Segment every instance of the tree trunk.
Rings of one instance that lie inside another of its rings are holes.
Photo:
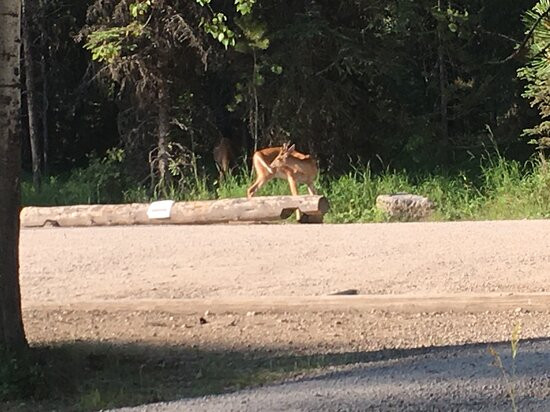
[[[20,288],[19,283],[19,240],[20,178],[21,160],[20,155],[21,145],[19,125],[20,115],[20,22],[21,4],[20,0],[2,0],[0,4],[0,163],[0,346],[16,349],[26,348],[26,340],[22,323]]]
[[[140,225],[163,224],[209,224],[245,221],[271,221],[289,218],[297,208],[306,215],[318,219],[304,219],[304,222],[320,223],[324,214],[329,210],[329,203],[325,197],[317,195],[306,195],[304,196],[278,196],[226,199],[211,201],[177,202],[172,205],[170,217],[161,219],[150,219],[147,214],[150,204],[94,205],[85,205],[50,207],[25,207],[21,213],[21,223],[23,227],[59,226],[63,227],[86,226]]]
[[[39,138],[40,135],[38,109],[36,102],[36,82],[35,73],[33,68],[34,64],[34,51],[32,45],[32,41],[30,29],[30,17],[32,13],[29,7],[29,0],[22,0],[23,8],[23,43],[25,68],[27,112],[28,112],[29,133],[32,161],[33,183],[35,190],[40,190],[41,182],[41,160]]]
[[[160,190],[166,194],[166,190],[170,182],[170,176],[168,168],[168,142],[170,125],[169,110],[170,105],[168,95],[166,91],[166,85],[161,85],[158,98],[159,100],[158,123],[158,150],[157,154],[158,158],[157,160],[160,182]]]
[[[48,176],[49,172],[49,161],[48,156],[49,146],[48,123],[48,108],[49,104],[47,91],[48,91],[47,85],[46,56],[47,47],[45,35],[46,29],[45,30],[46,21],[44,0],[39,0],[39,6],[41,11],[40,24],[40,32],[41,30],[40,41],[41,57],[40,62],[42,86],[42,105],[41,112],[43,145],[42,150],[42,170],[44,175]]]
[[[259,108],[257,91],[256,82],[256,78],[258,74],[258,69],[257,62],[256,51],[257,50],[253,49],[253,68],[252,89],[254,102],[253,113],[253,117],[252,132],[254,140],[254,152],[258,151],[258,124]]]
[[[47,94],[47,82],[46,65],[45,58],[44,54],[41,58],[41,65],[42,87],[42,113],[41,117],[42,123],[42,133],[43,139],[42,156],[42,170],[44,175],[47,176],[49,175],[49,161],[48,156],[49,146],[48,123],[48,108],[49,104]]]
[[[445,27],[444,22],[438,22],[437,30],[438,38],[438,59],[440,88],[440,96],[441,136],[440,141],[442,162],[446,164],[449,159],[449,144],[448,121],[448,92],[447,88],[448,84],[447,71],[445,62],[444,39],[443,39]],[[438,0],[438,11],[443,12],[443,0]]]

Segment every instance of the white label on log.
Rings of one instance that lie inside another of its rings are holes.
[[[160,201],[152,202],[148,208],[147,215],[149,219],[165,219],[170,218],[171,214],[171,209],[174,203],[173,199]]]

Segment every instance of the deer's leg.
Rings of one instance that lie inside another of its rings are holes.
[[[269,174],[274,174],[274,172],[272,168],[267,163],[261,154],[256,154],[254,157],[254,165],[257,171],[260,168],[264,168],[267,172]]]
[[[307,184],[308,191],[310,195],[317,195],[317,192],[312,182]]]
[[[247,190],[247,197],[250,198],[254,195],[256,191],[260,189],[263,185],[273,177],[273,170],[266,162],[260,154],[255,154],[253,157],[253,168],[255,172],[257,177],[255,182]]]
[[[225,178],[231,173],[230,166],[230,162],[229,158],[225,159],[224,158],[224,162],[222,164],[222,170]]]
[[[247,189],[247,197],[250,198],[255,194],[255,192],[265,185],[266,182],[270,180],[269,177],[261,174],[258,174],[258,175],[255,182]]]
[[[261,179],[259,176],[254,183],[247,189],[247,197],[250,198],[252,197],[259,188],[260,187]]]
[[[294,177],[291,173],[287,173],[287,178],[290,188],[292,195],[297,196],[298,196],[298,192],[297,185],[296,181]],[[296,217],[298,221],[301,219],[301,213],[299,209],[297,209],[296,212]]]
[[[292,195],[297,196],[298,194],[297,184],[295,179],[291,173],[287,173],[287,178],[290,188]]]

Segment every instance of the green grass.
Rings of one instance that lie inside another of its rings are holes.
[[[386,216],[375,208],[375,200],[378,195],[400,192],[407,192],[426,196],[435,202],[436,208],[431,220],[466,220],[544,218],[550,216],[550,168],[546,162],[537,158],[523,164],[496,156],[484,159],[474,172],[459,172],[445,175],[408,173],[404,171],[388,171],[374,175],[367,166],[354,166],[349,173],[338,176],[321,175],[316,184],[319,192],[328,197],[332,208],[325,218],[326,223],[379,222],[387,220]],[[109,161],[93,161],[89,168],[76,170],[68,176],[51,178],[45,182],[40,192],[36,192],[29,181],[23,181],[23,205],[55,205],[101,203],[148,202],[161,196],[150,196],[146,188],[137,184],[133,184],[119,172],[120,167]],[[165,197],[180,201],[240,197],[245,196],[247,188],[254,180],[245,166],[221,182],[200,174],[181,180],[167,189]],[[256,195],[275,195],[290,194],[288,184],[283,180],[270,181]],[[306,188],[301,186],[301,193],[307,193]]]

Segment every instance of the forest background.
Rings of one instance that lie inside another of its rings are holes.
[[[428,196],[437,204],[435,219],[470,219],[547,217],[550,213],[550,176],[544,155],[548,125],[545,121],[547,94],[548,1],[343,0],[339,1],[170,0],[74,1],[27,2],[24,12],[24,180],[23,205],[53,205],[87,203],[115,203],[167,198],[185,200],[243,196],[251,180],[250,159],[254,149],[290,141],[317,158],[322,172],[316,186],[332,202],[328,222],[358,222],[386,220],[374,207],[377,194],[407,191]],[[231,177],[220,182],[211,151],[223,136],[230,139],[236,156]],[[286,181],[268,184],[259,194],[288,194]]]

